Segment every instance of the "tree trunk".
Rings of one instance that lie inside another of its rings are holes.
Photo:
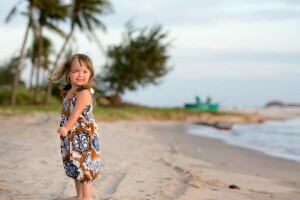
[[[52,74],[57,66],[61,56],[62,55],[69,40],[73,33],[74,29],[74,25],[72,25],[70,32],[66,38],[64,43],[56,58],[56,62],[55,60],[52,70],[48,70],[50,71],[50,74]],[[48,81],[48,83],[47,87],[45,103],[48,104],[50,103],[52,90],[53,83],[52,81]]]
[[[36,70],[36,83],[34,95],[34,103],[38,103],[39,102],[40,90],[39,80],[40,78],[40,72],[42,61],[43,44],[43,36],[42,31],[43,27],[41,26],[39,30],[39,34],[38,38],[39,42],[37,63]]]
[[[33,84],[34,70],[35,62],[32,62],[31,70],[30,75],[30,88],[29,86],[30,90],[33,88]]]
[[[12,86],[11,100],[10,103],[12,105],[16,105],[16,95],[19,81],[20,77],[20,73],[22,62],[24,55],[24,51],[28,36],[30,27],[32,22],[32,15],[33,9],[32,5],[30,5],[29,12],[29,19],[26,30],[24,38],[20,52],[20,57],[19,55],[18,61],[16,67],[16,69]]]
[[[52,103],[49,101],[51,101],[52,89],[53,83],[50,81],[48,81],[46,93],[45,103],[48,104]]]
[[[112,102],[111,102],[113,106],[121,106],[122,102],[122,101],[120,97],[120,92],[117,90],[113,96],[112,94]]]

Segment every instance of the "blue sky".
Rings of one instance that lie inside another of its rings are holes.
[[[133,18],[136,26],[150,26],[154,24],[161,24],[169,33],[169,39],[173,41],[169,51],[170,56],[169,65],[174,67],[173,71],[163,78],[160,85],[143,88],[135,92],[127,92],[124,97],[125,100],[153,106],[182,106],[186,102],[193,102],[197,94],[204,100],[207,95],[211,95],[214,101],[224,106],[262,106],[267,102],[274,99],[286,102],[299,102],[300,74],[300,1],[296,0],[190,0],[183,1],[172,0],[113,0],[114,13],[102,18],[108,29],[106,33],[97,32],[105,49],[110,44],[116,44],[120,41],[125,22]],[[17,16],[10,24],[4,24],[1,19],[0,26],[1,43],[0,50],[0,62],[15,54],[21,43],[23,37],[26,21]],[[103,52],[99,51],[94,43],[90,43],[84,36],[77,32],[77,47],[79,52],[89,54],[95,62],[96,71],[100,72],[105,59]],[[1,2],[0,16],[3,20],[14,1]],[[51,37],[58,45],[62,40],[50,32],[46,32],[47,36]]]

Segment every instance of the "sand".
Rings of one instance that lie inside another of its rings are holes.
[[[99,200],[137,200],[141,199],[184,200],[229,200],[278,199],[291,200],[300,199],[300,177],[299,172],[300,164],[295,162],[268,156],[258,152],[228,145],[220,141],[193,135],[184,134],[184,129],[190,122],[127,121],[105,122],[99,121],[102,171],[99,177],[94,184],[93,198]],[[7,116],[0,116],[0,168],[1,172],[0,179],[0,199],[42,199],[46,200],[55,199],[62,199],[66,197],[75,195],[74,181],[66,176],[64,172],[60,154],[60,147],[59,136],[56,132],[59,121],[59,113],[36,113],[27,115]],[[228,189],[231,184],[237,185],[241,189]]]

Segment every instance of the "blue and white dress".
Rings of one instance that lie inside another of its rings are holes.
[[[76,122],[65,137],[60,136],[61,157],[62,155],[63,164],[66,175],[74,179],[83,183],[91,182],[97,178],[100,173],[100,151],[99,140],[98,127],[92,113],[93,107],[92,103],[85,107],[83,111],[80,115]],[[63,107],[62,109],[60,126],[64,126],[72,112],[75,106],[77,99],[76,97],[77,93],[87,88],[93,95],[93,89],[89,86],[83,86],[76,89],[73,93],[70,99],[65,98],[67,91],[62,91],[63,101]]]

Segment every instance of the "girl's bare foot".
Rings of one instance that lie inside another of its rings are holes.
[[[80,200],[82,199],[76,196],[73,197],[69,197],[65,200]]]

